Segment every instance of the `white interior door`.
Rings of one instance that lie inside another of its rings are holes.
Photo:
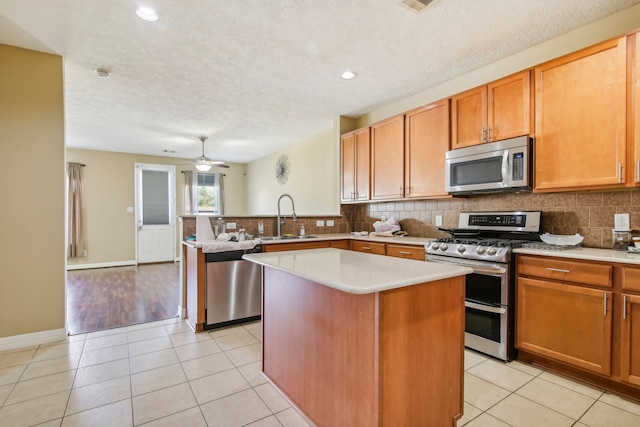
[[[136,164],[136,215],[137,237],[137,263],[143,263],[169,261],[175,261],[175,166],[167,165],[143,164]]]

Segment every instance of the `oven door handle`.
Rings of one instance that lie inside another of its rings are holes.
[[[481,304],[475,303],[469,301],[465,301],[465,307],[467,307],[483,311],[499,314],[504,314],[506,313],[506,309],[502,307],[495,307]]]
[[[475,263],[470,261],[457,259],[454,261],[450,261],[442,257],[436,256],[428,256],[427,261],[470,267],[477,273],[494,274],[505,274],[507,269],[496,264],[490,264],[490,266],[483,264]]]

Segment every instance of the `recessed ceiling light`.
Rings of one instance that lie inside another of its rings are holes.
[[[348,70],[340,74],[340,77],[343,79],[348,80],[352,79],[356,77],[356,73],[352,71]]]
[[[153,22],[157,21],[159,18],[158,14],[152,9],[147,7],[139,7],[136,11],[137,16],[142,19],[146,21]]]
[[[108,70],[101,68],[99,68],[95,70],[95,71],[98,77],[104,78],[108,78],[110,76],[110,72]]]

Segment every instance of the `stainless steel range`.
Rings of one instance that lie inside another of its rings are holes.
[[[465,346],[503,360],[512,360],[517,354],[514,346],[515,292],[514,261],[513,249],[540,240],[539,236],[542,228],[542,211],[518,211],[516,212],[460,212],[458,229],[440,229],[451,234],[452,238],[442,239],[428,243],[425,247],[427,261],[463,265],[473,268],[474,272],[466,277],[465,323]]]

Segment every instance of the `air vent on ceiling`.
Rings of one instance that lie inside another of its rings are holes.
[[[416,12],[420,12],[421,11],[427,6],[435,0],[402,0],[402,3],[407,6],[411,9]]]

